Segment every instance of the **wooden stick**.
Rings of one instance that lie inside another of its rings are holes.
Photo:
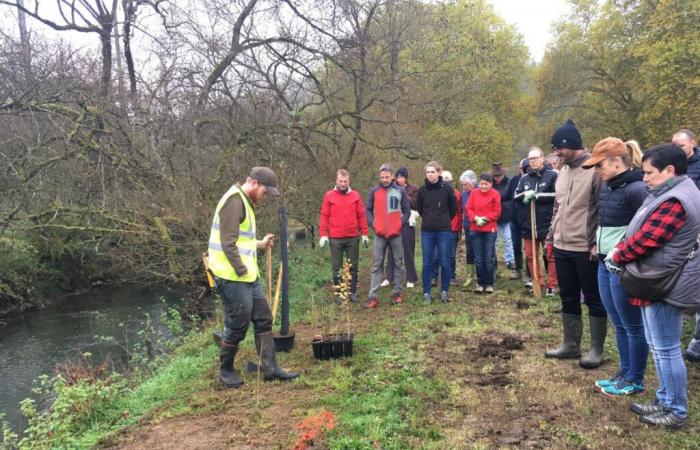
[[[536,227],[536,220],[535,216],[536,212],[535,207],[535,201],[533,198],[530,203],[531,240],[532,248],[532,277],[533,291],[536,298],[541,298],[542,294],[539,281],[538,268],[541,257],[537,258],[537,253],[538,243],[536,239],[537,232]]]
[[[278,307],[281,289],[283,272],[283,266],[280,264],[278,275],[277,283],[274,300],[272,307],[272,321],[274,327],[275,320],[277,307]]]
[[[265,254],[266,274],[266,291],[267,297],[268,306],[272,300],[272,250],[270,246],[266,246]]]

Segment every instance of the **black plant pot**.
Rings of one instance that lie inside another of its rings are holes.
[[[311,343],[314,356],[315,359],[327,360],[333,358],[349,357],[353,355],[353,346],[354,334],[350,333],[351,334],[340,334],[318,335],[313,338]]]

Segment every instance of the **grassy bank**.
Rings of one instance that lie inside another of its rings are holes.
[[[84,402],[83,414],[66,428],[70,410],[52,424],[63,433],[25,448],[124,448],[129,449],[188,448],[302,448],[300,424],[326,414],[332,416],[335,427],[315,437],[314,448],[354,449],[455,448],[493,448],[514,446],[528,448],[698,448],[696,419],[700,394],[700,367],[688,367],[692,425],[687,431],[671,433],[641,425],[628,409],[629,398],[607,398],[595,390],[593,382],[616,371],[617,360],[612,330],[606,345],[607,363],[599,369],[585,372],[573,361],[555,361],[542,358],[543,349],[557,344],[559,333],[559,299],[533,299],[523,292],[520,283],[499,279],[495,295],[483,296],[452,289],[450,304],[423,305],[419,291],[406,292],[406,301],[401,307],[389,307],[389,292],[383,289],[380,309],[369,311],[352,304],[350,328],[356,333],[354,357],[329,361],[314,361],[309,343],[312,335],[346,326],[338,306],[332,303],[328,284],[329,264],[327,251],[293,248],[291,252],[291,278],[292,326],[297,335],[295,350],[278,356],[283,366],[300,370],[303,376],[291,383],[263,383],[253,374],[243,374],[246,385],[239,389],[223,389],[218,382],[217,351],[210,338],[211,328],[190,336],[152,377],[132,385],[118,378],[106,397],[94,403]],[[369,251],[363,250],[361,298],[366,294]],[[250,332],[237,363],[255,358]],[[651,361],[647,373],[648,393],[640,399],[649,399],[657,385]]]

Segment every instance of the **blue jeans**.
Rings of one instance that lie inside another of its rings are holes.
[[[610,320],[615,328],[617,345],[620,361],[620,373],[627,379],[639,385],[643,383],[648,353],[648,347],[645,336],[641,308],[630,305],[628,300],[629,296],[621,284],[618,276],[608,272],[602,259],[598,267],[598,283],[601,299]]]
[[[680,309],[662,302],[656,302],[651,305],[642,308],[642,314],[646,339],[653,356],[659,381],[659,387],[656,393],[657,400],[668,410],[680,417],[687,417],[688,402],[687,393],[687,372],[681,352],[682,314]]]
[[[449,287],[451,271],[449,258],[453,233],[450,231],[421,231],[421,243],[423,255],[422,277],[423,285],[423,292],[429,294],[431,290],[431,282],[433,278],[433,261],[436,248],[440,263],[441,273],[441,291],[448,291]]]
[[[450,250],[450,266],[451,270],[450,274],[450,279],[452,280],[456,279],[456,253],[458,242],[460,238],[460,232],[453,232],[453,235]],[[439,272],[440,266],[439,253],[437,249],[437,244],[436,242],[435,250],[435,254],[433,260],[433,279],[437,279]]]
[[[513,244],[511,236],[511,231],[510,222],[501,224],[497,224],[496,242],[501,241],[503,242],[504,250],[504,259],[506,264],[510,264],[514,263],[514,255]]]
[[[483,286],[493,286],[494,282],[494,272],[495,268],[494,261],[494,253],[496,237],[496,232],[483,232],[471,231],[470,236],[474,249],[477,278],[478,285]]]

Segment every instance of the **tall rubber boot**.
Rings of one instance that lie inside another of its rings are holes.
[[[467,264],[466,267],[466,274],[465,281],[462,286],[462,290],[466,290],[473,284],[475,273],[475,264]]]
[[[581,356],[580,345],[582,334],[582,321],[581,316],[562,313],[563,341],[561,345],[556,350],[549,350],[545,352],[545,357],[563,359],[574,358],[578,358]]]
[[[599,367],[603,363],[604,348],[604,344],[607,332],[608,321],[606,317],[599,317],[589,316],[591,343],[590,351],[581,358],[579,362],[580,367],[587,369],[591,369]]]
[[[226,387],[237,388],[244,384],[243,380],[235,373],[234,366],[234,360],[238,350],[238,344],[230,345],[223,342],[220,351],[220,380]]]
[[[264,381],[279,380],[290,380],[299,376],[298,372],[286,371],[282,369],[277,365],[276,358],[276,354],[272,332],[266,332],[268,333],[256,334],[255,337],[255,342],[257,351],[261,361],[261,370],[264,376]]]

